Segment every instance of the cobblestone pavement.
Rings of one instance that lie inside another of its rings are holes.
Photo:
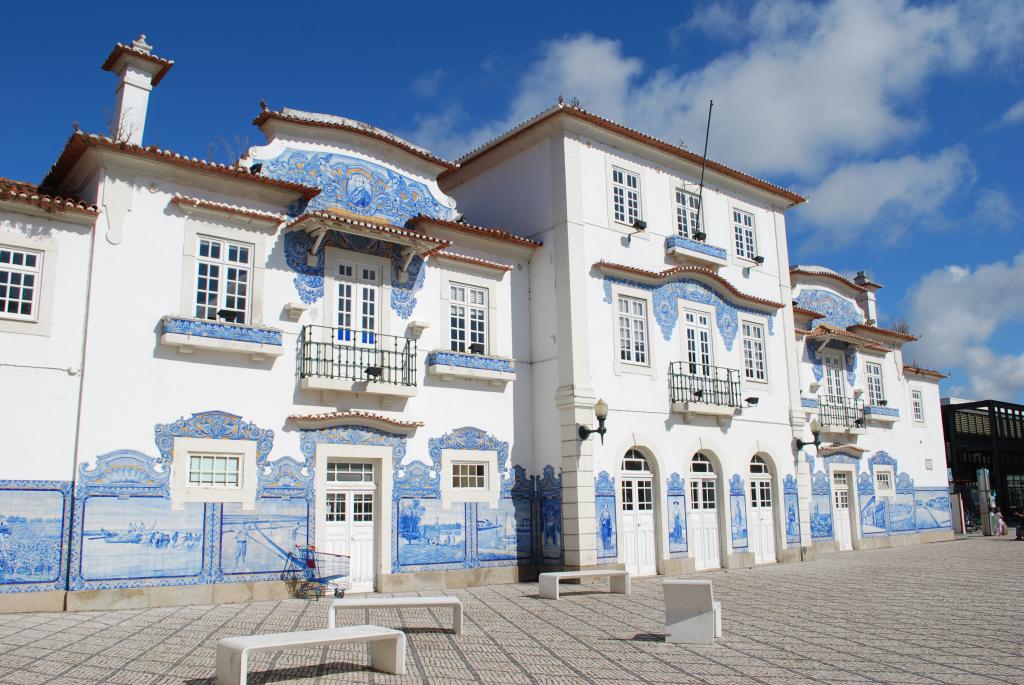
[[[707,574],[723,607],[724,637],[714,646],[680,646],[663,642],[663,604],[660,579],[635,580],[632,595],[610,595],[603,586],[567,586],[558,602],[539,599],[534,582],[457,590],[467,613],[463,636],[450,634],[448,610],[350,612],[339,621],[401,627],[408,632],[407,677],[390,676],[369,671],[364,644],[259,655],[250,660],[250,683],[394,683],[405,682],[582,683],[789,683],[985,683],[1024,683],[1022,566],[1024,546],[1009,539],[973,538],[953,542],[819,556],[818,561]],[[327,601],[287,601],[123,611],[0,615],[0,683],[27,685],[39,683],[92,683],[213,685],[215,641],[222,636],[325,627]]]

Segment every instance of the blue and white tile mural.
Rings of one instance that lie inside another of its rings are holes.
[[[540,555],[542,563],[549,564],[559,564],[562,559],[561,475],[556,475],[553,466],[544,466],[543,474],[536,482],[536,494],[538,502],[538,516],[540,532]]]
[[[452,566],[461,567],[469,558],[469,538],[468,531],[471,523],[467,505],[457,503],[446,510],[439,499],[401,498],[397,505],[397,563],[399,567],[415,567],[419,570],[427,570],[432,566]]]
[[[785,524],[787,545],[792,546],[799,546],[801,540],[800,531],[799,508],[799,501],[797,483],[795,477],[791,474],[787,474],[784,479],[783,484],[783,494],[785,513]]]
[[[817,472],[812,475],[811,482],[811,503],[810,524],[812,539],[833,539],[833,521],[831,499],[831,488],[829,478],[826,472]]]
[[[917,529],[922,530],[951,527],[951,515],[948,488],[916,488],[915,493],[915,504]]]
[[[598,475],[595,482],[595,510],[597,525],[596,529],[597,545],[597,560],[607,562],[617,561],[617,528],[616,523],[617,513],[614,478],[607,471],[601,471]]]
[[[255,513],[243,511],[239,503],[223,504],[220,519],[220,543],[219,569],[225,577],[242,574],[278,573],[295,570],[294,561],[299,554],[298,547],[308,545],[308,526],[311,514],[309,504],[305,499],[266,497],[257,500]]]
[[[11,481],[0,481],[0,592],[20,592],[64,589],[66,584],[67,528],[70,521],[70,481]]]
[[[531,501],[527,499],[500,498],[497,508],[482,504],[477,504],[477,539],[478,557],[481,561],[518,560],[529,561],[532,556],[532,540],[533,534]]]
[[[687,535],[685,487],[684,479],[677,473],[673,473],[667,478],[668,528],[669,554],[671,558],[681,558],[686,556],[687,550]]]
[[[733,550],[745,550],[748,546],[748,530],[746,501],[743,480],[739,474],[733,474],[730,480],[730,502],[731,512],[730,516],[732,544]]]

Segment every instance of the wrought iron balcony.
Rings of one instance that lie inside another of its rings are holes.
[[[685,414],[698,414],[722,417],[732,416],[742,405],[739,370],[687,362],[672,362],[670,366],[669,379],[670,397],[673,411]]]
[[[333,391],[365,392],[405,396],[414,395],[417,382],[416,339],[341,328],[313,325],[307,325],[302,328],[299,353],[299,369],[300,383],[303,388]]]
[[[863,431],[865,424],[865,412],[863,400],[839,395],[824,394],[819,396],[818,409],[819,423],[822,431],[838,431],[846,433],[859,433]]]

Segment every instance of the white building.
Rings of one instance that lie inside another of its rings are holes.
[[[0,609],[121,607],[281,596],[305,546],[349,557],[352,591],[447,587],[530,578],[539,568],[621,565],[640,575],[807,559],[820,549],[951,537],[942,458],[936,373],[903,366],[898,347],[908,337],[874,326],[874,284],[818,268],[789,268],[784,212],[803,197],[711,161],[701,194],[699,157],[562,102],[453,164],[373,126],[334,116],[264,108],[255,121],[268,140],[230,168],[142,145],[149,94],[172,67],[141,40],[116,47],[103,66],[120,78],[113,137],[75,132],[40,187],[5,181],[0,188],[0,372],[5,441],[0,484]],[[596,428],[595,407],[608,406],[601,437],[579,429]]]

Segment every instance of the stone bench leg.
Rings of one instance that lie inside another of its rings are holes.
[[[618,575],[610,576],[609,580],[611,593],[624,594],[631,594],[631,587],[630,578],[628,574],[624,575]]]
[[[453,630],[456,635],[461,635],[463,628],[463,607],[459,604],[453,606]]]
[[[557,600],[559,599],[559,578],[546,577],[542,576],[539,582],[539,594],[541,598]]]
[[[371,667],[376,670],[387,673],[401,675],[406,673],[405,653],[406,649],[406,637],[404,633],[387,639],[375,640],[370,643],[370,655]]]
[[[216,657],[216,685],[247,685],[247,652],[234,650],[222,647],[218,645]]]
[[[715,624],[714,633],[714,638],[721,638],[722,634],[722,626],[721,607],[719,601],[713,601],[713,608]]]

